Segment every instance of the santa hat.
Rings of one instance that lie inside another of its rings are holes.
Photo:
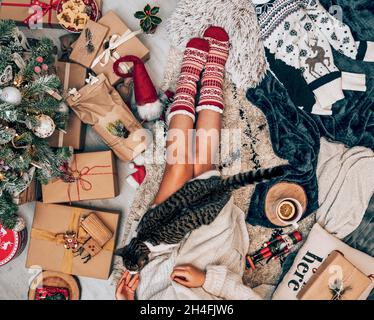
[[[119,76],[124,78],[133,77],[134,85],[135,98],[139,115],[142,119],[148,121],[152,121],[160,118],[163,110],[163,106],[158,97],[157,92],[148,73],[142,60],[135,56],[129,55],[120,58],[115,62],[113,67],[115,73]],[[134,64],[132,73],[125,74],[121,72],[120,64],[124,62],[131,62]]]
[[[131,186],[136,189],[142,184],[144,180],[146,175],[146,171],[145,166],[139,166],[133,163],[130,163],[129,167],[133,170],[137,170],[129,176],[128,176],[126,180],[130,185]]]

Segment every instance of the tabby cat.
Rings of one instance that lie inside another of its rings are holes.
[[[223,178],[219,176],[214,176],[207,179],[198,179],[187,182],[182,188],[162,203],[155,207],[149,209],[145,214],[139,224],[137,230],[137,236],[125,247],[117,251],[116,255],[122,256],[125,267],[130,271],[140,271],[149,261],[149,255],[150,251],[145,241],[155,246],[162,243],[169,244],[177,244],[190,232],[204,225],[208,225],[213,222],[231,198],[233,191],[247,185],[265,182],[273,178],[284,176],[284,166],[279,166],[269,169],[263,169],[241,173],[227,178]]]

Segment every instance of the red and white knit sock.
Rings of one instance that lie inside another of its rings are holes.
[[[217,27],[209,27],[204,34],[204,38],[209,41],[210,48],[205,70],[204,70],[202,78],[202,85],[200,98],[198,106],[195,111],[199,112],[202,110],[210,110],[222,113],[224,108],[223,93],[223,85],[225,66],[229,53],[229,36],[223,28]]]
[[[178,114],[186,115],[190,117],[195,121],[195,99],[197,91],[197,82],[199,81],[201,73],[206,64],[209,50],[209,44],[207,40],[199,38],[193,38],[188,43],[185,51],[180,75],[178,81],[173,103],[172,104],[167,119],[169,124],[172,118],[172,117]]]

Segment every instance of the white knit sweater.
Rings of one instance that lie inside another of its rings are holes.
[[[238,300],[261,299],[251,288],[244,285],[242,279],[245,266],[245,258],[249,244],[249,239],[246,227],[244,213],[234,205],[232,198],[221,212],[214,222],[207,226],[203,226],[193,232],[180,244],[171,246],[161,245],[154,247],[150,246],[152,254],[150,263],[141,271],[140,282],[137,292],[137,298],[141,300],[154,300],[158,299],[179,300],[216,300],[221,299]],[[187,288],[171,280],[170,276],[174,267],[183,264],[191,264],[202,270],[206,270],[206,280],[202,288]],[[198,178],[206,178],[218,172],[214,171],[205,174]]]

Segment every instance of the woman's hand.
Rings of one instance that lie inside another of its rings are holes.
[[[183,265],[175,267],[171,275],[171,279],[176,282],[186,287],[191,288],[195,288],[202,287],[205,282],[205,278],[206,276],[205,272],[191,265]]]
[[[139,284],[140,278],[139,273],[133,276],[126,270],[123,275],[118,284],[116,291],[116,299],[119,300],[135,300],[135,292]]]

